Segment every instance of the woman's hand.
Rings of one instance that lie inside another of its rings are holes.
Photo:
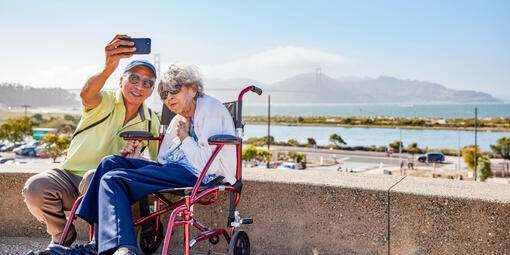
[[[189,121],[183,122],[185,121],[179,121],[178,125],[177,126],[177,135],[179,138],[181,142],[186,138],[189,136],[190,124],[190,122]]]
[[[135,141],[128,141],[125,146],[121,149],[120,153],[123,154],[123,153],[127,153],[126,157],[130,158],[141,159],[145,160],[145,158],[141,156],[141,148],[142,146],[140,141],[139,141],[133,140]]]

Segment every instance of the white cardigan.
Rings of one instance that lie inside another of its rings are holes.
[[[205,95],[197,99],[197,103],[193,119],[195,133],[198,138],[198,143],[190,136],[183,140],[181,148],[190,164],[194,167],[201,173],[216,146],[208,144],[208,138],[214,135],[224,134],[235,135],[234,123],[230,114],[223,104],[215,98]],[[237,163],[235,146],[231,145],[225,145],[218,154],[206,174],[214,174],[224,176],[226,181],[233,185],[236,181],[236,169]],[[176,115],[172,120],[167,130],[159,151],[158,162],[164,164],[169,153],[179,146],[181,142],[177,134],[177,126],[180,121],[187,121],[182,115]]]

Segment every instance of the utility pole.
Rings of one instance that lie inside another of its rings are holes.
[[[22,105],[20,106],[24,107],[25,111],[25,117],[27,117],[27,109],[32,106],[28,105]]]
[[[457,157],[458,155],[457,171],[460,171],[460,162],[461,164],[460,155],[461,157],[460,152],[460,127],[458,130],[458,151],[457,155],[458,153]]]
[[[402,160],[402,130],[403,129],[399,128],[399,134],[400,132],[399,139],[399,158],[401,162]]]
[[[268,94],[268,117],[267,115],[268,122],[268,126],[267,143],[267,149],[270,150],[270,142],[271,144],[270,135],[270,94]]]
[[[477,107],[475,107],[475,124],[474,122],[475,128],[475,141],[474,158],[474,180],[477,181]]]

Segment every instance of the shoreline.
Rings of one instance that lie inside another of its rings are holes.
[[[306,126],[329,127],[333,127],[356,128],[379,128],[392,129],[399,128],[403,129],[426,130],[453,130],[470,131],[474,131],[474,127],[435,127],[413,126],[400,126],[378,125],[354,125],[338,124],[316,123],[302,123],[298,124],[294,123],[276,122],[271,122],[271,125],[286,126]],[[479,132],[510,132],[510,128],[498,128],[478,127],[477,130]],[[262,122],[246,121],[246,124],[255,125],[267,125],[267,120],[266,122]]]
[[[340,117],[318,116],[309,117],[293,116],[285,116],[275,115],[271,117],[271,125],[286,126],[306,126],[329,127],[358,128],[375,128],[394,129],[396,128],[414,130],[451,130],[474,131],[474,118],[460,118],[450,119],[422,117],[401,117],[381,116],[361,117],[357,116],[351,117]],[[481,132],[510,132],[510,117],[486,117],[478,119],[478,125],[477,130]],[[38,113],[44,118],[64,118],[65,115],[70,115],[79,118],[82,114],[70,113],[52,113],[27,111],[27,116],[32,117]],[[243,120],[248,124],[255,125],[267,125],[267,116],[243,116]],[[0,121],[3,120],[25,116],[25,112],[7,111],[0,111]]]

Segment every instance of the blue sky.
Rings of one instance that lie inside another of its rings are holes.
[[[0,22],[3,32],[0,55],[0,82],[17,82],[37,87],[80,88],[88,76],[100,70],[104,60],[104,47],[116,33],[152,38],[152,53],[161,53],[162,71],[171,63],[197,64],[209,78],[250,78],[266,83],[278,81],[303,72],[311,72],[321,66],[323,73],[334,78],[345,76],[376,77],[383,75],[399,78],[435,82],[454,89],[483,91],[510,101],[510,1],[266,1],[146,1],[88,1],[81,3],[70,1],[0,1]],[[116,87],[120,71],[108,81],[107,87]]]

